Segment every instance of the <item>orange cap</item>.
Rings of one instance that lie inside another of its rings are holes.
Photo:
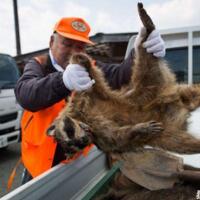
[[[72,17],[74,18],[61,18],[56,24],[54,28],[54,32],[55,31],[61,35],[67,38],[68,38],[80,41],[91,44],[95,44],[93,42],[89,40],[89,35],[90,29],[89,25],[82,19],[80,18],[76,18]]]

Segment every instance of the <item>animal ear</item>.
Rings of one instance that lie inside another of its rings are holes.
[[[55,125],[53,123],[47,130],[47,135],[52,137],[55,136]]]

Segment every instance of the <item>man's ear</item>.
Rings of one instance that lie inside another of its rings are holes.
[[[51,35],[49,43],[49,47],[51,48],[53,44],[54,40],[54,35]]]
[[[55,136],[55,125],[53,123],[47,130],[47,135],[53,137]]]

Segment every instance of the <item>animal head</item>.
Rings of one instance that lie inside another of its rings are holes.
[[[71,157],[74,154],[80,151],[88,145],[92,143],[91,136],[90,138],[91,134],[89,127],[85,124],[76,120],[73,119],[67,116],[63,116],[65,117],[61,120],[55,120],[52,125],[48,128],[47,133],[47,135],[53,137],[62,147],[67,157]]]

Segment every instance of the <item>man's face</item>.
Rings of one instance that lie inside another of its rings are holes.
[[[52,52],[54,58],[59,65],[65,69],[65,67],[69,64],[69,60],[70,56],[74,53],[84,52],[85,50],[86,43],[79,41],[66,38],[56,33],[51,37],[50,44],[50,48]]]

